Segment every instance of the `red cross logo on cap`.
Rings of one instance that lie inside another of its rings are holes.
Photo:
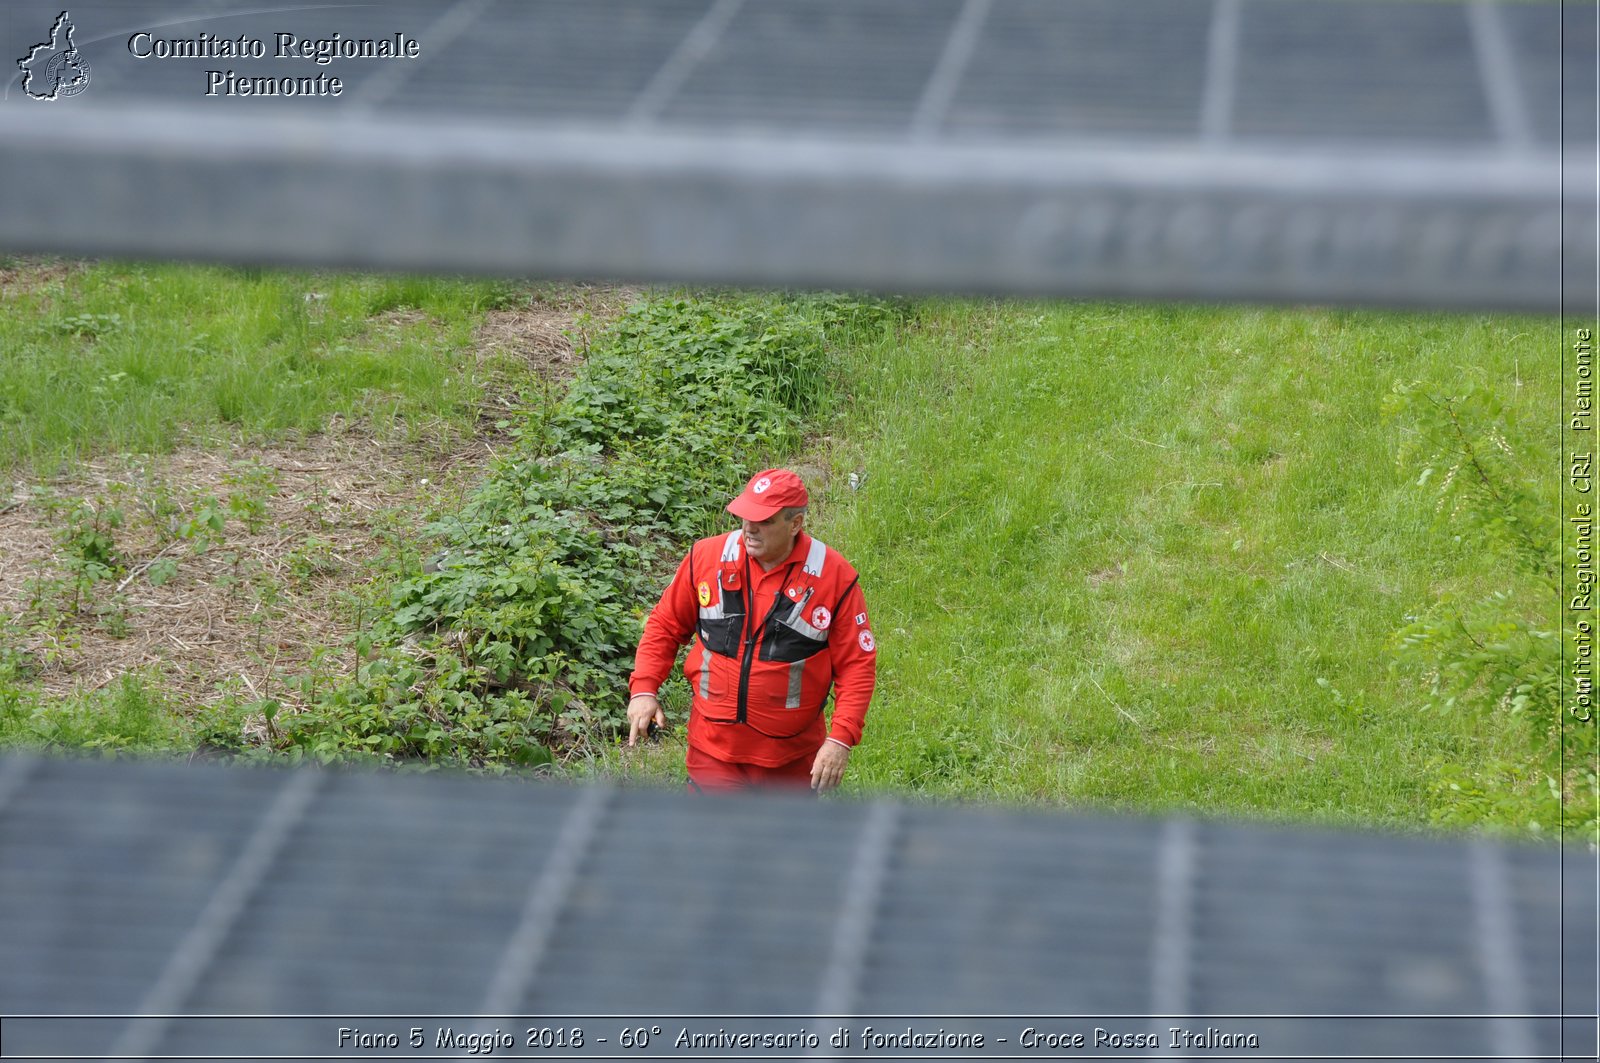
[[[729,512],[742,519],[758,522],[765,521],[789,507],[804,508],[808,503],[808,494],[800,477],[791,471],[782,469],[766,469],[754,474],[741,494],[731,501],[726,508]]]

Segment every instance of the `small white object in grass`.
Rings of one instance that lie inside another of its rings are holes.
[[[420,481],[420,485],[426,487],[429,483],[429,478],[422,478]]]

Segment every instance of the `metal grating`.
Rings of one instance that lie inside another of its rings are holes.
[[[1118,1016],[1138,1030],[1151,1015],[1254,1017],[1274,1055],[1352,1058],[1480,1056],[1487,1044],[1503,1058],[1553,1057],[1561,1047],[1563,1003],[1569,1050],[1593,1047],[1595,871],[1593,854],[1456,839],[1389,837],[1200,822],[1074,817],[1004,810],[770,799],[727,801],[670,793],[503,783],[450,777],[230,770],[155,763],[0,760],[0,779],[16,783],[0,817],[0,1003],[7,1057],[55,1054],[133,1057],[328,1053],[332,1027],[360,1020],[192,1020],[191,1015],[424,1016],[552,1016],[724,1016],[709,1023],[739,1029],[738,1016],[785,1016],[829,1030],[839,1016],[951,1016],[921,1026],[954,1026],[959,1016]],[[52,1023],[44,1015],[110,1016]]]
[[[243,0],[89,0],[70,9],[93,80],[82,94],[46,104],[25,98],[14,70],[0,106],[0,248],[564,276],[1121,296],[1332,301],[1551,309],[1594,288],[1593,195],[1560,196],[1560,188],[1593,189],[1595,13],[1593,4],[1506,0],[474,0],[262,9]],[[270,56],[275,33],[417,38],[419,60],[337,60],[326,66]],[[259,76],[333,74],[346,84],[340,98],[204,98],[209,69]],[[268,59],[134,59],[127,41],[139,29],[161,36],[256,36],[268,44]],[[46,34],[60,6],[22,0],[8,5],[0,43],[17,57]]]

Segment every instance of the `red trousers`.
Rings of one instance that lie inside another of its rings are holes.
[[[811,770],[816,753],[806,754],[786,764],[773,767],[722,761],[690,745],[687,751],[686,764],[689,776],[688,790],[692,792],[731,791],[761,788],[810,790]]]

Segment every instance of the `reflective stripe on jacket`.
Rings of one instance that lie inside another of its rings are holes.
[[[646,623],[630,685],[631,692],[655,692],[671,668],[679,646],[693,639],[683,670],[693,694],[688,740],[696,747],[723,760],[776,766],[815,752],[826,736],[853,746],[859,740],[875,680],[875,644],[854,567],[826,545],[802,532],[788,558],[768,572],[747,557],[739,531],[696,542]],[[831,687],[836,691],[832,726],[824,728],[823,712]]]

